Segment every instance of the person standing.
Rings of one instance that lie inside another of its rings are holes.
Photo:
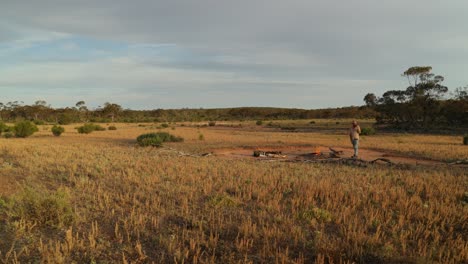
[[[357,122],[358,121],[353,120],[352,122],[352,126],[349,130],[349,134],[351,142],[353,146],[354,152],[354,156],[353,154],[352,158],[356,158],[358,157],[359,141],[359,134],[361,133],[361,129]]]

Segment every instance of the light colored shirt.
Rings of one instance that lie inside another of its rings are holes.
[[[355,127],[351,127],[349,131],[349,136],[350,134],[351,139],[358,139],[359,141],[359,135],[361,132],[360,126],[358,125]]]

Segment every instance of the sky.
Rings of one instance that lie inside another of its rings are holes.
[[[40,0],[0,0],[0,102],[19,101],[29,104],[42,99],[55,107],[74,106],[76,102],[83,100],[92,108],[110,101],[132,109],[179,108],[214,108],[252,106],[286,107],[312,109],[356,105],[362,105],[365,94],[371,92],[380,95],[387,90],[404,89],[409,85],[401,73],[411,66],[433,66],[433,72],[445,76],[445,84],[450,90],[468,85],[468,1],[464,0],[287,0],[132,0]]]

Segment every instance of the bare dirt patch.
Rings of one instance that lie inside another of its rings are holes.
[[[328,147],[322,146],[318,147],[304,146],[267,147],[259,147],[255,148],[230,148],[216,149],[212,150],[212,154],[222,157],[237,159],[256,159],[260,160],[265,159],[272,159],[268,157],[254,157],[253,152],[258,150],[275,152],[280,151],[283,157],[277,157],[276,159],[303,161],[321,159],[325,159],[332,152]],[[380,159],[387,160],[394,164],[415,165],[445,165],[446,163],[439,161],[413,157],[405,156],[394,153],[385,152],[371,149],[359,149],[359,159],[365,161],[371,162]],[[350,148],[345,148],[335,147],[332,149],[343,153],[339,157],[346,158],[350,158],[353,154],[353,150]],[[316,153],[317,149],[322,153],[319,157]]]

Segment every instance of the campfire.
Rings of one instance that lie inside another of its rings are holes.
[[[317,148],[316,146],[311,154],[317,156],[322,154],[320,147],[317,146]]]

